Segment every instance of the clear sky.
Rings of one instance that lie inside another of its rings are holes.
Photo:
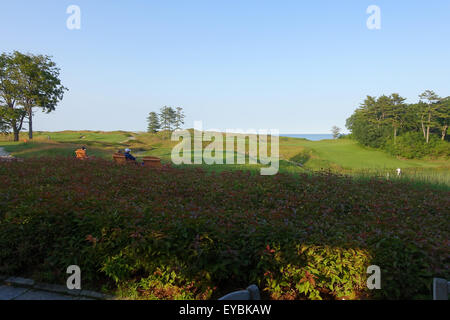
[[[195,120],[203,121],[205,129],[278,129],[283,133],[328,133],[334,124],[344,128],[346,119],[367,95],[378,95],[398,92],[413,103],[424,89],[431,89],[444,96],[450,95],[450,0],[413,1],[409,0],[319,0],[315,1],[215,0],[200,1],[102,0],[0,0],[0,52],[9,52],[13,50],[51,55],[60,68],[63,83],[69,90],[55,112],[49,115],[38,113],[34,125],[36,130],[56,130],[73,129],[142,131],[146,129],[146,117],[150,111],[158,111],[163,105],[183,107],[187,116],[185,127],[192,127]],[[66,27],[67,7],[73,4],[81,8],[81,30],[70,30]],[[365,24],[369,16],[365,11],[371,4],[381,8],[381,30],[369,30]]]

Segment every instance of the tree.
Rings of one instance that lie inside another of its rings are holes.
[[[422,106],[426,106],[421,112],[422,116],[421,117],[423,132],[427,143],[429,143],[430,129],[435,123],[432,120],[436,114],[436,110],[438,107],[438,102],[440,101],[440,97],[431,90],[426,90],[425,92],[419,95],[419,99],[426,100],[429,102]],[[426,133],[425,130],[425,125],[426,127]]]
[[[336,126],[333,126],[331,130],[332,134],[333,134],[333,138],[336,139],[339,137],[341,130],[342,129]]]
[[[180,130],[182,125],[184,124],[184,120],[185,116],[182,108],[181,107],[177,107],[176,110],[174,125],[175,126],[175,130]]]
[[[12,129],[14,133],[14,140],[18,141],[20,132],[23,127],[24,119],[28,117],[28,124],[29,138],[33,139],[33,109],[37,107],[48,113],[54,110],[56,106],[63,97],[64,91],[67,90],[61,83],[59,79],[59,70],[54,62],[48,56],[27,54],[23,54],[15,50],[12,54],[2,54],[0,58],[0,105],[2,109],[0,112],[0,116]]]
[[[2,119],[3,127],[7,128],[13,131],[14,135],[14,141],[19,141],[19,134],[22,129],[24,120],[26,115],[26,112],[23,107],[19,105],[19,102],[22,98],[22,91],[19,85],[20,83],[20,74],[15,57],[11,54],[4,53],[0,55],[0,119]]]
[[[449,126],[450,120],[450,97],[446,97],[446,98],[441,99],[437,108],[436,111],[437,122],[440,128],[441,140],[445,140]]]
[[[52,60],[48,56],[40,55],[23,54],[19,52],[14,52],[20,71],[20,81],[19,85],[23,91],[23,95],[19,103],[23,106],[27,114],[28,122],[29,139],[33,139],[33,108],[41,108],[43,112],[49,113],[54,110],[57,105],[62,99],[66,88],[62,86],[59,77],[60,70]]]
[[[3,118],[0,117],[0,134],[7,134],[9,132],[10,128],[7,122],[4,121]]]
[[[386,116],[387,120],[391,125],[393,129],[393,140],[395,145],[398,131],[403,125],[405,119],[404,115],[406,106],[404,102],[407,99],[402,97],[397,93],[393,93],[388,99],[386,111]]]
[[[176,115],[176,113],[174,109],[170,107],[164,106],[161,110],[159,116],[161,127],[162,130],[166,130],[171,131],[175,121]]]
[[[151,133],[155,133],[159,130],[161,126],[160,125],[158,116],[156,112],[150,112],[149,115],[148,119],[147,117],[148,123],[148,132]]]
[[[450,97],[440,99],[432,90],[428,90],[419,96],[421,100],[417,103],[409,104],[405,103],[405,99],[396,93],[387,96],[383,94],[380,98],[368,96],[364,101],[346,121],[346,126],[352,133],[352,137],[360,143],[367,146],[384,149],[393,154],[410,158],[428,156],[446,155],[448,148],[446,140],[450,119]],[[443,141],[438,141],[437,136]]]
[[[390,99],[384,95],[379,98],[369,96],[368,95],[364,101],[349,119],[347,119],[346,126],[352,133],[355,139],[362,144],[368,146],[377,148],[382,146],[385,142],[386,133],[389,129],[388,123],[386,118],[390,103]]]

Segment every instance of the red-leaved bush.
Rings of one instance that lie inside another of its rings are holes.
[[[80,161],[60,158],[26,160],[22,162],[0,163],[0,273],[32,276],[40,280],[65,283],[67,266],[75,264],[81,267],[83,285],[95,288],[105,286],[115,290],[125,298],[148,299],[210,299],[254,283],[260,286],[267,298],[277,299],[396,298],[431,298],[430,288],[433,275],[448,278],[450,192],[413,188],[405,184],[379,180],[355,181],[350,178],[330,174],[262,176],[240,171],[212,173],[193,168],[156,170],[132,165],[120,166],[104,160]],[[377,264],[382,270],[382,289],[370,291],[366,288],[367,266]]]

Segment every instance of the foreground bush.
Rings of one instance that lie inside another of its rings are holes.
[[[81,267],[83,285],[98,288],[104,285],[114,289],[125,298],[144,299],[210,299],[256,282],[271,299],[402,298],[430,298],[432,276],[448,277],[450,196],[448,192],[412,188],[405,184],[374,180],[357,181],[331,174],[263,176],[242,172],[207,173],[196,169],[158,171],[135,166],[118,166],[106,161],[76,161],[72,159],[39,159],[16,163],[0,163],[0,273],[32,276],[44,281],[65,283],[67,266],[75,264]],[[366,290],[366,268],[373,263],[381,267],[382,274],[382,290]]]
[[[423,135],[418,132],[408,132],[398,137],[396,143],[391,140],[387,140],[385,147],[386,150],[393,155],[411,159],[419,159],[428,157],[429,158],[450,157],[450,143],[442,140],[434,135],[431,135],[429,143],[425,143]]]

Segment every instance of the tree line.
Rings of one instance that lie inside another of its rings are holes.
[[[57,105],[63,98],[64,93],[67,89],[61,83],[59,78],[60,70],[49,56],[43,55],[24,54],[17,51],[11,53],[2,53],[0,56],[0,132],[7,133],[14,132],[14,141],[18,141],[20,131],[24,129],[24,123],[28,124],[29,139],[33,139],[33,120],[34,110],[39,109],[47,113],[54,111]]]
[[[346,126],[351,132],[351,137],[364,145],[376,148],[383,148],[397,155],[413,158],[428,155],[449,155],[448,131],[450,119],[450,97],[441,98],[433,90],[427,90],[419,95],[419,101],[411,104],[405,103],[406,99],[397,93],[378,97],[368,96],[355,112],[346,120]]]
[[[150,112],[147,119],[148,125],[147,131],[151,133],[155,133],[161,130],[173,131],[174,130],[180,130],[184,122],[185,115],[183,109],[180,107],[173,108],[171,107],[165,106],[160,109],[159,114],[155,112]]]

